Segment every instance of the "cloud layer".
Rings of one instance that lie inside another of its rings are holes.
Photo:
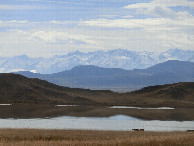
[[[97,0],[91,1],[87,0],[81,3],[77,0],[73,2],[69,0],[62,1],[60,0],[51,1],[46,0],[16,1],[10,0],[10,3],[0,2],[0,56],[10,56],[22,54],[26,54],[33,57],[41,56],[46,57],[78,50],[85,52],[99,50],[105,50],[121,48],[130,50],[143,51],[162,51],[175,48],[194,50],[193,45],[194,47],[194,1],[184,0],[155,0],[145,3],[143,3],[137,0],[130,1],[126,0],[117,1],[113,0],[109,0],[106,2]]]

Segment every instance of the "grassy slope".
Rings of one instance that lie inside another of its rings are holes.
[[[75,96],[70,94],[67,92],[65,92],[67,88],[61,87],[48,82],[37,79],[31,79],[24,77],[20,75],[10,74],[0,74],[0,102],[3,103],[14,103],[12,102],[21,103],[45,103],[49,104],[50,103],[54,104],[56,103],[83,104],[93,104],[93,101],[79,96]]]
[[[138,91],[122,94],[121,94],[106,90],[102,91],[98,90],[95,91],[91,90],[77,89],[73,89],[65,87],[61,87],[45,81],[37,79],[31,79],[24,77],[20,75],[10,74],[0,74],[0,103],[34,103],[57,104],[71,104],[94,105],[122,105],[145,106],[194,106],[194,83],[181,83],[159,86],[148,87]]]

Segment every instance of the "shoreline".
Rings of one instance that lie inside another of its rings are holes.
[[[53,106],[49,105],[27,104],[18,104],[16,105],[6,105],[0,106],[0,118],[4,119],[11,118],[21,119],[42,118],[48,117],[51,118],[64,116],[87,117],[110,117],[116,115],[123,115],[132,117],[145,120],[151,120],[170,121],[193,121],[194,119],[194,107],[177,107],[173,109],[153,109],[156,107],[152,107],[151,109],[146,107],[144,108],[141,107],[133,108],[110,108],[110,106]]]
[[[15,103],[9,102],[11,103],[5,102],[7,103],[2,102],[1,101],[0,106],[32,106],[36,107],[34,106],[41,107],[39,106],[45,107],[49,106],[52,107],[56,107],[54,106],[61,107],[70,107],[75,106],[82,107],[86,106],[87,107],[126,107],[143,108],[159,108],[163,107],[176,108],[194,108],[194,105],[176,105],[160,104],[157,105],[153,104],[146,104],[148,105],[140,104],[88,104],[90,105],[86,104],[68,104],[70,103],[65,104],[55,103],[57,104],[49,103],[33,103],[35,102],[29,103],[31,102],[27,103]]]

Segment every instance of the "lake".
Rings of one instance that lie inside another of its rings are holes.
[[[32,106],[28,105],[22,106],[14,106],[2,105],[0,108],[0,128],[27,128],[50,129],[70,129],[93,130],[117,130],[126,131],[134,129],[144,129],[147,131],[184,131],[194,129],[194,121],[191,113],[193,113],[193,108],[171,108],[167,107],[163,108],[148,108],[132,107],[134,108],[126,107],[104,107],[82,106],[45,106]]]

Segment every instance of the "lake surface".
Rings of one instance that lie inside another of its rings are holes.
[[[0,128],[27,128],[50,129],[71,129],[94,130],[117,130],[126,131],[134,129],[144,129],[147,131],[183,131],[190,130],[194,129],[194,122],[193,118],[194,108],[174,108],[174,109],[166,107],[158,108],[144,108],[117,107],[113,108],[107,107],[79,106],[65,106],[61,105],[57,106],[32,106],[28,105],[22,106],[18,106],[2,105],[0,108]]]
[[[13,104],[0,104],[0,106],[11,106]]]
[[[120,130],[125,131],[135,129],[144,129],[147,131],[185,131],[190,129],[194,129],[194,121],[185,121],[181,122],[175,121],[165,121],[151,120],[147,121],[127,116],[121,115],[118,115],[114,116],[101,118],[103,117],[74,117],[66,116],[54,118],[46,119],[40,118],[42,119],[0,119],[0,128],[28,128],[49,129],[74,129],[95,130]]]
[[[150,108],[146,107],[148,108],[143,107],[145,108],[141,107],[137,107],[127,106],[112,106],[108,108],[122,109],[122,108],[126,109],[124,108],[135,109],[154,109],[152,110],[156,109],[160,109],[164,110],[169,109],[175,109],[171,107],[164,107]]]

